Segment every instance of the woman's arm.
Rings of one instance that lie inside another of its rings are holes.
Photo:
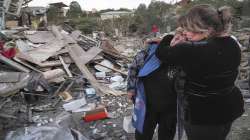
[[[173,64],[180,64],[182,61],[184,57],[183,53],[189,45],[187,43],[183,43],[179,44],[175,43],[175,46],[170,46],[174,39],[174,36],[172,35],[168,35],[163,38],[164,39],[160,42],[159,46],[156,51],[156,56],[163,62],[165,62]],[[188,45],[185,45],[186,44]]]
[[[167,36],[163,38],[167,38],[165,40],[163,39],[159,46],[156,51],[156,55],[161,61],[169,64],[180,65],[191,63],[188,61],[192,59],[190,58],[197,53],[199,53],[197,47],[207,46],[208,42],[206,41],[200,41],[194,42],[181,40],[179,41],[174,40],[175,38],[168,36]],[[174,44],[172,47],[171,44]]]
[[[141,66],[144,62],[145,53],[147,52],[144,51],[142,51],[138,53],[135,57],[131,65],[130,64],[127,80],[127,90],[129,98],[133,98],[131,97],[136,94],[136,85],[137,75],[139,70]]]

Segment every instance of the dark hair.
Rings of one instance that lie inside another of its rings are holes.
[[[174,35],[166,35],[166,37],[165,35],[161,41],[160,40],[159,46],[166,46],[170,45],[171,41],[174,37]]]
[[[193,7],[184,15],[179,18],[178,21],[179,26],[180,26],[187,30],[194,32],[207,32],[211,29],[213,30],[212,34],[218,34],[227,32],[231,30],[231,21],[232,17],[231,10],[230,8],[225,6],[218,9],[217,9],[212,6],[208,4],[204,4],[200,5],[197,5]]]

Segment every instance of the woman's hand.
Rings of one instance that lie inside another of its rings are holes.
[[[135,93],[130,91],[127,92],[128,99],[129,99],[133,101],[133,97],[135,96]]]
[[[176,34],[172,40],[170,44],[171,47],[175,46],[177,44],[185,42],[187,40],[185,36],[181,34]]]

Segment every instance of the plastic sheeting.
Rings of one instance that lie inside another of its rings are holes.
[[[89,140],[85,137],[79,132],[73,129],[59,127],[57,126],[49,126],[35,127],[31,126],[33,127],[27,127],[21,128],[15,131],[10,131],[12,132],[8,133],[5,139],[6,140]]]

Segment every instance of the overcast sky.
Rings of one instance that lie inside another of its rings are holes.
[[[91,10],[94,8],[98,10],[110,8],[118,9],[122,7],[123,8],[127,8],[132,9],[137,8],[140,3],[144,3],[147,5],[152,1],[150,0],[74,0],[76,1],[80,4],[83,10]],[[69,5],[72,0],[34,0],[28,5],[33,6],[46,6],[50,3],[59,2],[63,2],[67,5]],[[160,0],[167,2],[172,0]]]

